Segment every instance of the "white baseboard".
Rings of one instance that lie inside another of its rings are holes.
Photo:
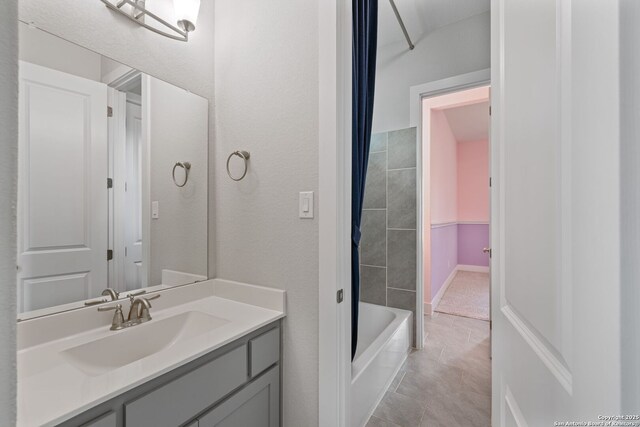
[[[433,308],[432,303],[424,302],[424,315],[432,316],[433,314]]]
[[[482,272],[489,273],[489,267],[487,266],[466,265],[465,265],[457,265],[456,270],[465,271],[478,272]]]
[[[442,286],[433,298],[430,304],[430,310],[428,313],[433,314],[437,307],[444,294],[448,288],[451,284],[457,272],[458,268],[457,266],[455,267],[447,278]]]
[[[457,271],[461,271],[482,272],[489,273],[489,267],[484,266],[466,265],[457,265],[453,270],[450,275],[446,280],[443,285],[437,293],[432,299],[431,303],[425,302],[424,305],[424,314],[427,315],[433,315],[433,314],[437,307],[444,294],[448,288],[450,286]]]

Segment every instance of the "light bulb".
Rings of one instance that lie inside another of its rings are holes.
[[[178,25],[181,29],[187,32],[194,31],[200,7],[200,0],[174,0],[174,8]]]

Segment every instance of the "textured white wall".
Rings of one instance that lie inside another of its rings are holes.
[[[15,284],[16,264],[16,225],[15,221],[17,162],[17,131],[18,77],[17,58],[18,54],[17,1],[0,1],[0,130],[0,193],[0,426],[13,426],[15,422],[16,363],[16,288]]]
[[[284,323],[284,426],[318,426],[318,219],[298,219],[298,191],[318,189],[318,4],[312,0],[216,0],[215,96],[216,110],[216,160],[213,169],[216,175],[216,265],[218,277],[286,289],[288,316]],[[251,152],[249,173],[242,182],[234,182],[226,175],[225,164],[228,153],[241,148]]]
[[[210,102],[209,115],[209,163],[213,165],[213,127],[215,111],[212,104],[214,85],[214,40],[214,4],[212,0],[202,2],[196,31],[191,34],[189,42],[185,43],[169,39],[145,29],[110,11],[99,0],[76,0],[71,2],[64,0],[20,0],[19,18],[23,21],[32,23],[40,28],[144,72],[207,98]],[[213,214],[209,218],[210,245],[209,250],[209,277],[215,277],[215,269],[213,247]],[[163,9],[171,10],[172,0],[155,0],[149,3]],[[213,213],[213,173],[209,173],[209,211]]]
[[[373,128],[374,133],[410,127],[410,104],[409,95],[410,87],[421,84],[457,75],[490,68],[490,17],[488,11],[437,29],[415,41],[415,50],[409,51],[405,45],[399,46],[395,44],[380,47],[378,51]]]

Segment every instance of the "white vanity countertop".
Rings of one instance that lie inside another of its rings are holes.
[[[60,352],[112,334],[126,333],[128,329],[110,332],[109,327],[113,311],[108,312],[108,322],[104,323],[106,318],[93,307],[18,323],[19,350],[18,355],[18,426],[54,426],[131,389],[193,360],[285,316],[285,291],[215,279],[203,282],[163,291],[160,299],[152,302],[151,314],[153,318],[148,324],[190,311],[200,312],[223,319],[228,322],[208,332],[183,341],[137,361],[98,376],[91,376],[68,362]],[[76,325],[70,335],[63,336],[58,330],[66,324]],[[89,315],[101,320],[103,324],[96,328],[89,319]],[[88,324],[90,329],[78,330],[77,322]],[[144,328],[145,324],[130,328]],[[57,331],[49,336],[47,331]],[[127,348],[117,349],[126,353]]]

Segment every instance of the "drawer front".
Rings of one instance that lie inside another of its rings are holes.
[[[280,357],[280,328],[276,328],[249,341],[250,364],[249,371],[251,378],[255,377],[278,361]]]
[[[96,419],[89,422],[83,425],[82,427],[117,427],[116,413],[112,411],[108,413],[101,416]]]
[[[199,427],[278,427],[280,423],[280,412],[279,369],[274,367],[263,375],[246,386],[208,413],[199,418]]]
[[[204,410],[247,381],[247,348],[245,344],[228,353],[147,394],[136,400],[125,404],[125,427],[173,427],[183,424]]]

